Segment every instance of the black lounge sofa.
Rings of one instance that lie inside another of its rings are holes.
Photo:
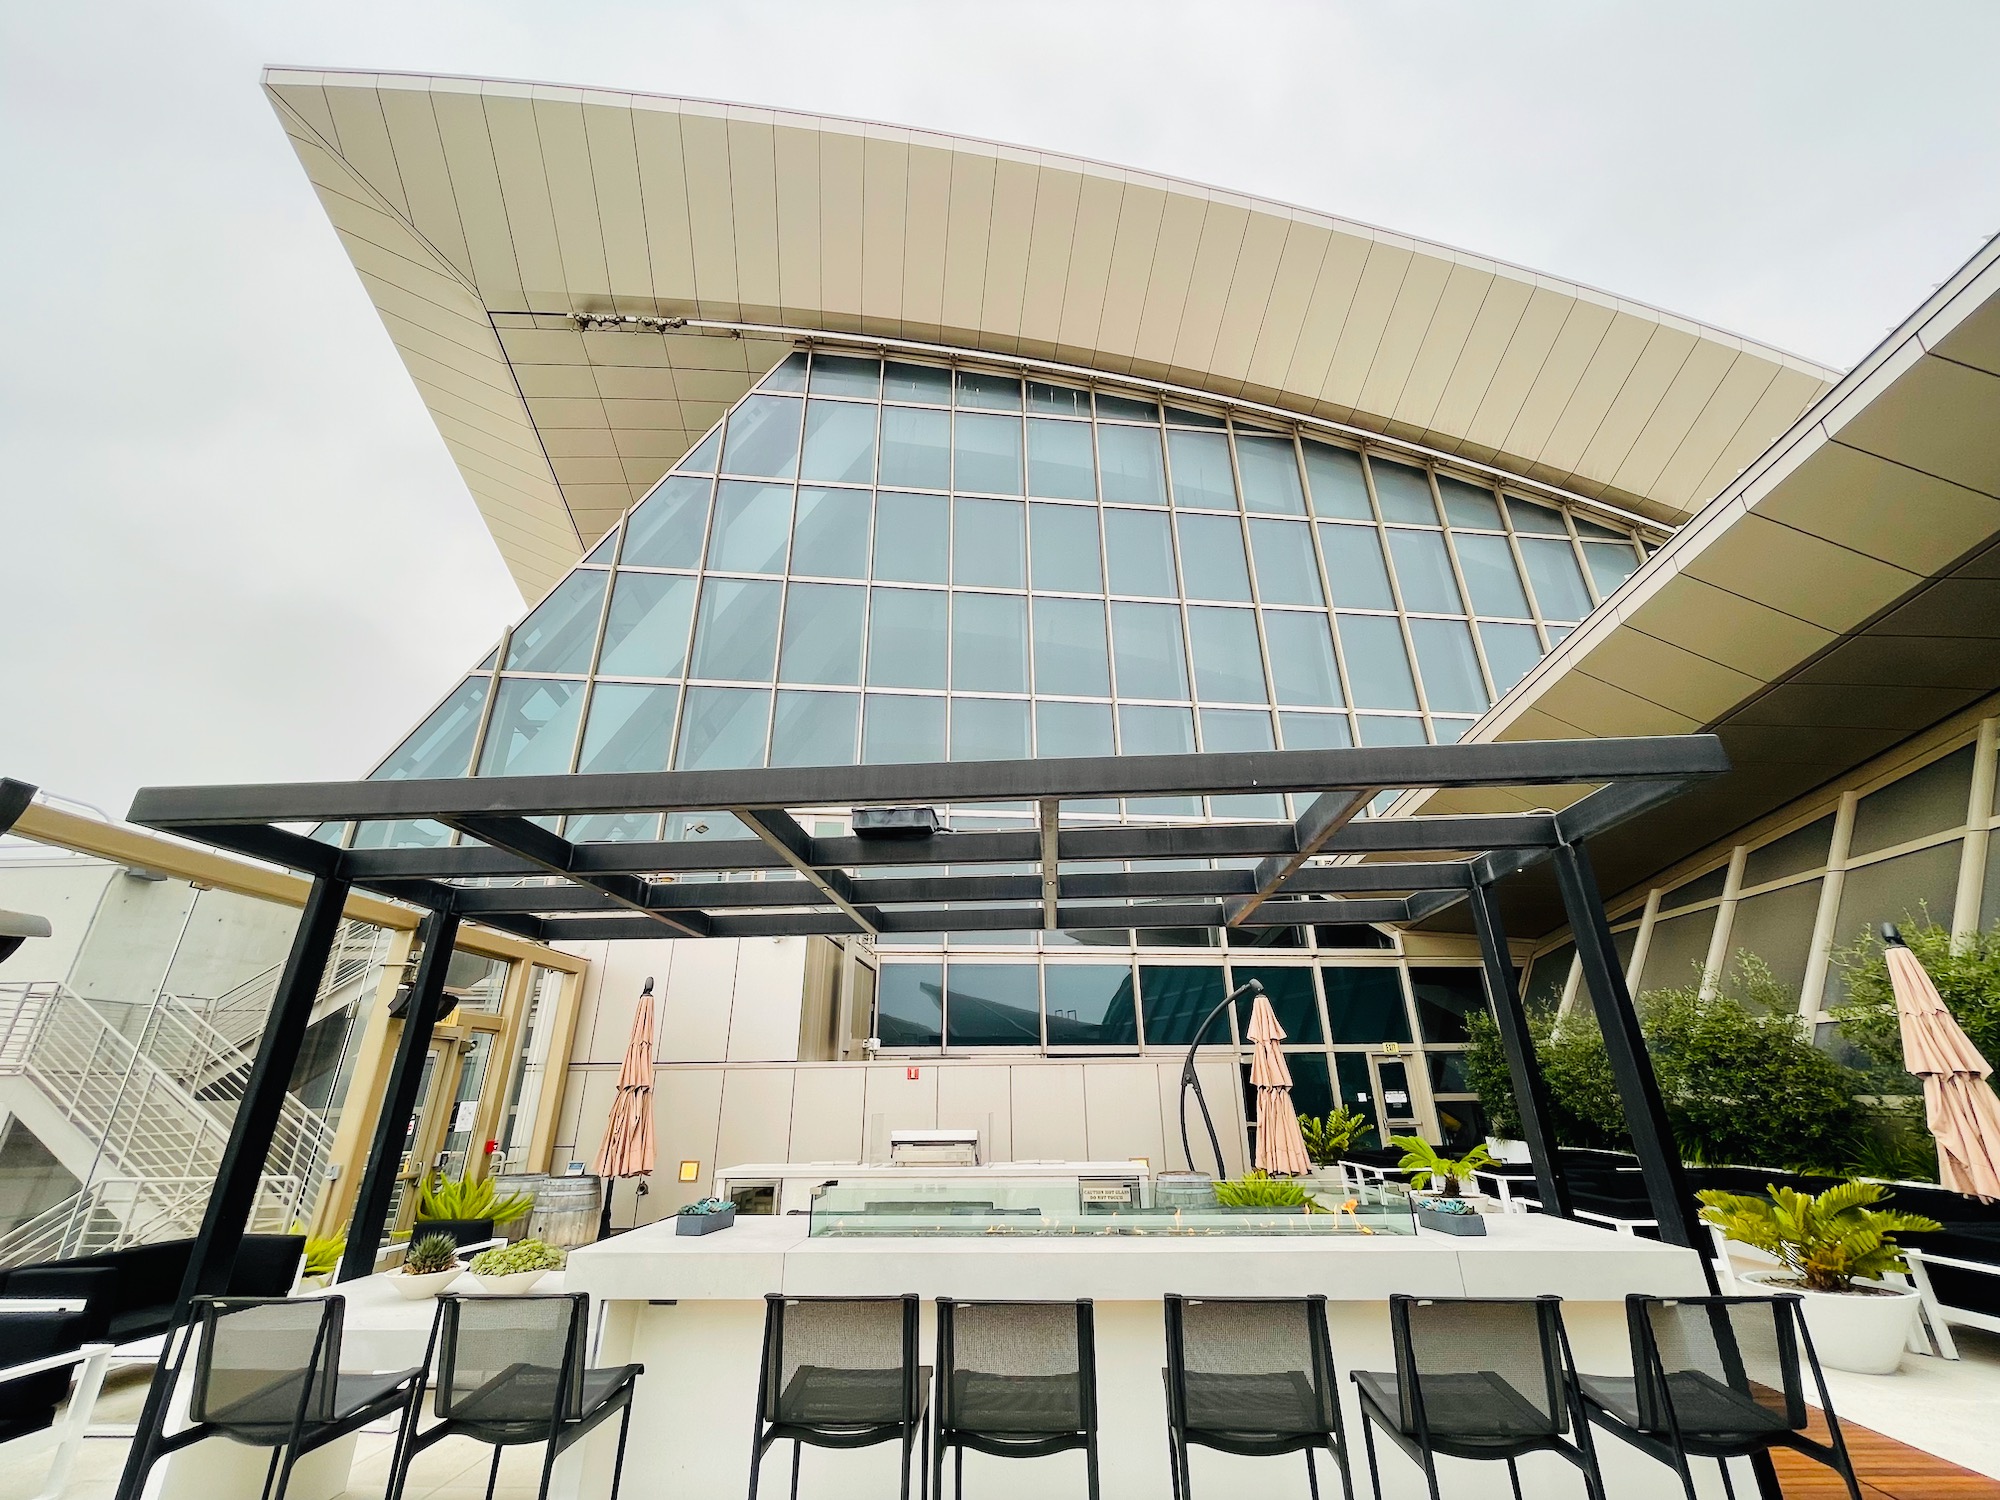
[[[179,1239],[0,1271],[0,1299],[84,1299],[87,1309],[76,1326],[80,1342],[127,1343],[166,1333],[195,1241]],[[283,1297],[291,1293],[306,1244],[304,1235],[246,1235],[243,1240],[227,1290],[229,1296]]]

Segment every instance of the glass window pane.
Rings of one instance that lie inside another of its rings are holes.
[[[1024,588],[1026,579],[1024,527],[1025,507],[1018,501],[959,498],[953,501],[953,577],[958,584],[1011,588]]]
[[[580,570],[567,575],[514,631],[508,645],[505,670],[580,674],[588,670],[597,633],[607,574],[596,570]]]
[[[821,352],[814,356],[810,386],[812,394],[855,396],[873,399],[879,395],[881,383],[881,362],[875,359],[838,355]]]
[[[1218,432],[1196,432],[1173,430],[1167,434],[1168,455],[1172,472],[1174,501],[1177,506],[1201,509],[1234,511],[1237,507],[1235,486],[1231,468],[1227,436]]]
[[[1159,432],[1154,428],[1101,426],[1096,430],[1103,500],[1108,501],[1158,506],[1166,504]]]
[[[1198,698],[1212,702],[1263,703],[1268,702],[1255,618],[1253,611],[1194,607],[1188,611]]]
[[[1275,745],[1270,714],[1263,710],[1203,708],[1200,714],[1201,743],[1204,752],[1260,751],[1273,749]],[[1286,816],[1284,797],[1279,794],[1250,794],[1210,798],[1211,813],[1218,817],[1280,820]]]
[[[1399,716],[1368,714],[1359,714],[1358,718],[1362,744],[1369,747],[1391,747],[1423,744],[1427,742],[1422,720],[1413,716]],[[1377,810],[1389,800],[1393,800],[1394,793],[1385,793],[1373,806]]]
[[[1281,712],[1278,717],[1285,749],[1314,749],[1345,748],[1352,745],[1352,735],[1345,715]]]
[[[1580,620],[1590,611],[1591,605],[1571,544],[1565,539],[1524,538],[1518,539],[1523,559],[1544,619],[1566,622]]]
[[[1371,457],[1368,461],[1383,521],[1437,525],[1438,518],[1425,471]]]
[[[875,1036],[885,1048],[936,1047],[941,1042],[943,979],[943,966],[937,963],[921,964],[883,963],[880,967],[876,1001]]]
[[[951,702],[951,734],[950,759],[957,761],[1026,759],[1030,753],[1028,700],[971,698],[953,696]]]
[[[1048,1046],[1134,1046],[1138,1040],[1133,973],[1127,965],[1047,964],[1043,971]]]
[[[1263,621],[1277,703],[1313,707],[1340,707],[1342,700],[1328,620],[1324,614],[1265,611]]]
[[[944,367],[888,361],[885,372],[884,400],[895,402],[912,402],[930,405],[949,405],[952,383],[952,372]]]
[[[1228,994],[1220,966],[1140,966],[1139,989],[1147,1046],[1186,1046],[1193,1041],[1195,1028]],[[1219,1017],[1204,1040],[1226,1044],[1229,1040],[1227,1027]]]
[[[1533,626],[1481,622],[1479,629],[1496,693],[1503,695],[1535,666],[1542,654],[1539,639]]]
[[[1468,718],[1450,718],[1434,715],[1432,721],[1434,742],[1441,744],[1452,744],[1460,741],[1476,720]]]
[[[1416,709],[1417,700],[1401,632],[1395,618],[1380,616],[1340,615],[1337,620],[1342,652],[1356,708]]]
[[[1098,531],[1098,510],[1089,507],[1033,504],[1029,508],[1032,585],[1035,589],[1095,593],[1103,590]]]
[[[1107,756],[1115,753],[1110,706],[1102,704],[1038,701],[1035,706],[1036,742],[1035,755],[1043,757],[1074,757]]]
[[[1192,710],[1185,708],[1126,704],[1117,708],[1121,755],[1190,754],[1195,748]]]
[[[1600,598],[1609,598],[1637,568],[1639,559],[1629,543],[1586,543],[1582,549]]]
[[[1041,1046],[1038,971],[1036,964],[973,964],[954,960],[947,969],[946,1040],[949,1046]]]
[[[876,407],[853,402],[808,401],[800,478],[810,481],[872,483],[875,477]]]
[[[491,684],[489,677],[481,676],[463,681],[369,777],[375,780],[427,779],[464,776],[468,767]]]
[[[719,423],[686,455],[674,467],[674,472],[690,474],[709,474],[714,473],[720,450],[722,429]]]
[[[1411,611],[1437,613],[1463,613],[1463,606],[1446,551],[1443,534],[1435,531],[1392,530],[1388,537],[1405,608]]]
[[[1409,1043],[1412,1039],[1398,971],[1392,967],[1351,968],[1324,966],[1321,970],[1332,1042],[1337,1044],[1378,1045],[1385,1042]]]
[[[958,406],[1013,412],[1021,411],[1021,382],[1017,378],[986,372],[959,370],[956,376],[957,402]]]
[[[1187,595],[1191,598],[1249,602],[1251,595],[1240,524],[1234,517],[1184,515],[1175,517]]]
[[[1328,582],[1335,604],[1353,608],[1388,609],[1394,606],[1378,531],[1373,526],[1322,524],[1319,529],[1326,560]]]
[[[1178,594],[1171,541],[1166,516],[1141,511],[1110,509],[1104,511],[1105,549],[1109,567],[1111,593],[1174,598]]]
[[[698,687],[689,689],[675,760],[676,768],[685,770],[742,768],[763,765],[766,733],[771,697],[770,690]]]
[[[858,694],[781,691],[777,693],[769,765],[778,766],[842,765],[855,763],[861,699]]]
[[[795,574],[859,579],[867,576],[871,496],[865,491],[801,488],[798,494],[790,564]]]
[[[1487,1009],[1480,971],[1472,968],[1414,967],[1410,971],[1411,988],[1415,997],[1419,1023],[1425,1042],[1432,1045],[1460,1044],[1469,1040],[1467,1021],[1471,1015],[1485,1013]]]
[[[478,775],[487,776],[567,774],[570,768],[583,696],[582,682],[502,678],[480,757]]]
[[[781,585],[773,582],[709,578],[704,584],[698,615],[691,676],[739,681],[770,681],[774,666]]]
[[[881,423],[880,483],[918,488],[947,488],[950,475],[950,415],[940,411],[890,407],[882,409]]]
[[[952,686],[959,691],[1026,692],[1028,681],[1027,601],[1025,596],[962,593],[953,595],[952,652]]]
[[[707,564],[709,569],[735,572],[780,573],[784,571],[791,527],[792,486],[779,484],[757,484],[725,480],[719,485]]]
[[[1174,606],[1115,602],[1111,607],[1118,695],[1130,698],[1184,699],[1188,696],[1186,671],[1182,648],[1179,610]]]
[[[1097,412],[1100,419],[1158,422],[1159,418],[1159,407],[1154,402],[1100,392],[1097,396]]]
[[[1261,983],[1289,1043],[1318,1043],[1322,1038],[1318,999],[1310,967],[1253,966],[1236,963],[1231,966],[1231,981],[1238,986],[1253,977]],[[1240,1036],[1247,1026],[1253,1000],[1238,1001],[1237,1029]]]
[[[1527,501],[1509,494],[1505,498],[1507,514],[1516,532],[1557,536],[1567,536],[1567,529],[1560,513],[1553,509]]]
[[[1353,451],[1307,440],[1302,444],[1313,514],[1321,518],[1373,521],[1374,513],[1367,494],[1360,455]]]
[[[618,537],[616,527],[607,532],[585,557],[583,562],[609,565],[615,561]]]
[[[801,401],[787,397],[755,395],[746,398],[729,417],[723,452],[723,473],[756,477],[795,478],[797,466]]]
[[[1165,408],[1166,419],[1169,425],[1174,425],[1210,429],[1226,429],[1227,423],[1223,418],[1203,411],[1170,405]]]
[[[1019,419],[994,415],[961,413],[955,421],[955,490],[1021,495],[1022,491],[1022,425]]]
[[[627,566],[693,568],[700,566],[702,547],[707,528],[711,480],[671,477],[663,480],[628,519],[622,562]]]
[[[667,768],[679,693],[675,687],[599,682],[592,691],[578,770],[587,773],[661,771]]]
[[[1088,418],[1091,411],[1090,392],[1084,389],[1053,385],[1030,381],[1027,385],[1027,405],[1029,411]]]
[[[1497,500],[1491,490],[1440,474],[1436,476],[1437,485],[1444,502],[1446,517],[1453,527],[1500,529],[1502,524]]]
[[[802,350],[788,355],[769,372],[760,383],[761,388],[768,390],[797,392],[806,389],[807,354]]]
[[[572,817],[566,826],[565,835],[572,843],[615,843],[655,840],[658,836],[659,818],[656,814],[634,815],[613,814]]]
[[[873,693],[866,694],[863,759],[868,764],[941,762],[946,759],[946,698]]]
[[[602,675],[658,677],[679,676],[684,669],[697,585],[695,577],[684,575],[619,572],[616,579],[597,671]]]
[[[1259,597],[1264,604],[1295,604],[1321,606],[1325,603],[1308,525],[1302,522],[1255,519],[1250,522],[1252,550],[1255,561]]]
[[[1087,500],[1096,499],[1095,471],[1090,425],[1083,423],[1031,418],[1027,424],[1028,460],[1028,493],[1033,496]]]
[[[947,595],[941,591],[876,588],[872,593],[869,635],[868,682],[872,686],[943,688],[946,684],[947,652]]]
[[[943,496],[884,492],[877,496],[874,559],[874,577],[879,581],[944,583],[947,579],[949,526],[949,505]]]
[[[1476,613],[1526,619],[1530,613],[1509,543],[1504,536],[1455,534],[1453,540]]]
[[[1289,438],[1254,435],[1238,432],[1236,439],[1237,455],[1247,510],[1255,512],[1304,515],[1305,507],[1293,444]]]
[[[1488,705],[1469,628],[1462,621],[1414,619],[1409,622],[1428,703],[1433,713],[1482,713]]]
[[[1033,602],[1035,692],[1039,694],[1108,697],[1111,691],[1106,641],[1105,607],[1100,601],[1038,597]]]
[[[863,621],[867,590],[857,586],[794,583],[787,592],[780,660],[781,682],[858,686],[861,680]]]

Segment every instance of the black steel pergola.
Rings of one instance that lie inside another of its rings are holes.
[[[350,888],[361,887],[424,908],[423,952],[349,1234],[342,1280],[370,1272],[459,923],[469,919],[543,942],[624,939],[1412,923],[1468,902],[1545,1212],[1569,1217],[1570,1199],[1547,1129],[1548,1101],[1515,982],[1495,887],[1531,865],[1551,861],[1662,1240],[1696,1247],[1687,1189],[1586,849],[1591,838],[1730,768],[1715,736],[1695,736],[1006,761],[143,789],[133,801],[131,821],[304,872],[313,882],[181,1292],[181,1302],[226,1288],[312,1002]],[[1064,804],[1110,799],[1271,794],[1311,797],[1294,821],[1065,823]],[[546,826],[561,817],[632,813],[730,813],[755,838],[575,844]],[[829,838],[808,832],[796,814],[1027,803],[1034,826],[1019,831],[931,832],[923,819]],[[1559,811],[1407,817],[1365,815],[1382,790],[1546,788],[1585,792]],[[429,821],[456,831],[458,843],[426,848],[343,848],[297,831],[317,825]],[[157,1380],[133,1448],[136,1467],[165,1410]],[[979,865],[1032,865],[1033,873],[977,873]],[[752,880],[689,879],[756,871]],[[136,1496],[134,1466],[119,1494]],[[1114,861],[1132,868],[1075,870]]]

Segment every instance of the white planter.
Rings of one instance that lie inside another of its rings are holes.
[[[484,1293],[495,1295],[514,1295],[526,1293],[549,1272],[544,1268],[495,1276],[474,1274],[473,1279]]]
[[[1802,1299],[1801,1310],[1819,1360],[1826,1367],[1855,1373],[1896,1374],[1919,1307],[1919,1294],[1912,1288],[1871,1289],[1861,1294],[1822,1293],[1775,1284],[1785,1273],[1747,1273],[1740,1278],[1779,1293],[1796,1292]]]
[[[398,1272],[388,1278],[390,1284],[399,1296],[406,1300],[418,1301],[433,1297],[446,1288],[462,1274],[462,1267],[453,1266],[437,1272],[418,1274]]]
[[[1308,1175],[1310,1190],[1332,1194],[1343,1194],[1349,1190],[1344,1168],[1338,1162],[1330,1165],[1313,1167]]]
[[[1524,1141],[1492,1136],[1487,1136],[1486,1146],[1498,1162],[1514,1164],[1529,1164],[1532,1159],[1528,1144]]]

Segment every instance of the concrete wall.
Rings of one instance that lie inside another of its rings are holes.
[[[40,915],[49,921],[53,930],[50,938],[30,940],[0,965],[0,981],[67,981],[108,883],[118,874],[119,867],[100,861],[54,856],[44,859],[0,862],[0,908]]]

